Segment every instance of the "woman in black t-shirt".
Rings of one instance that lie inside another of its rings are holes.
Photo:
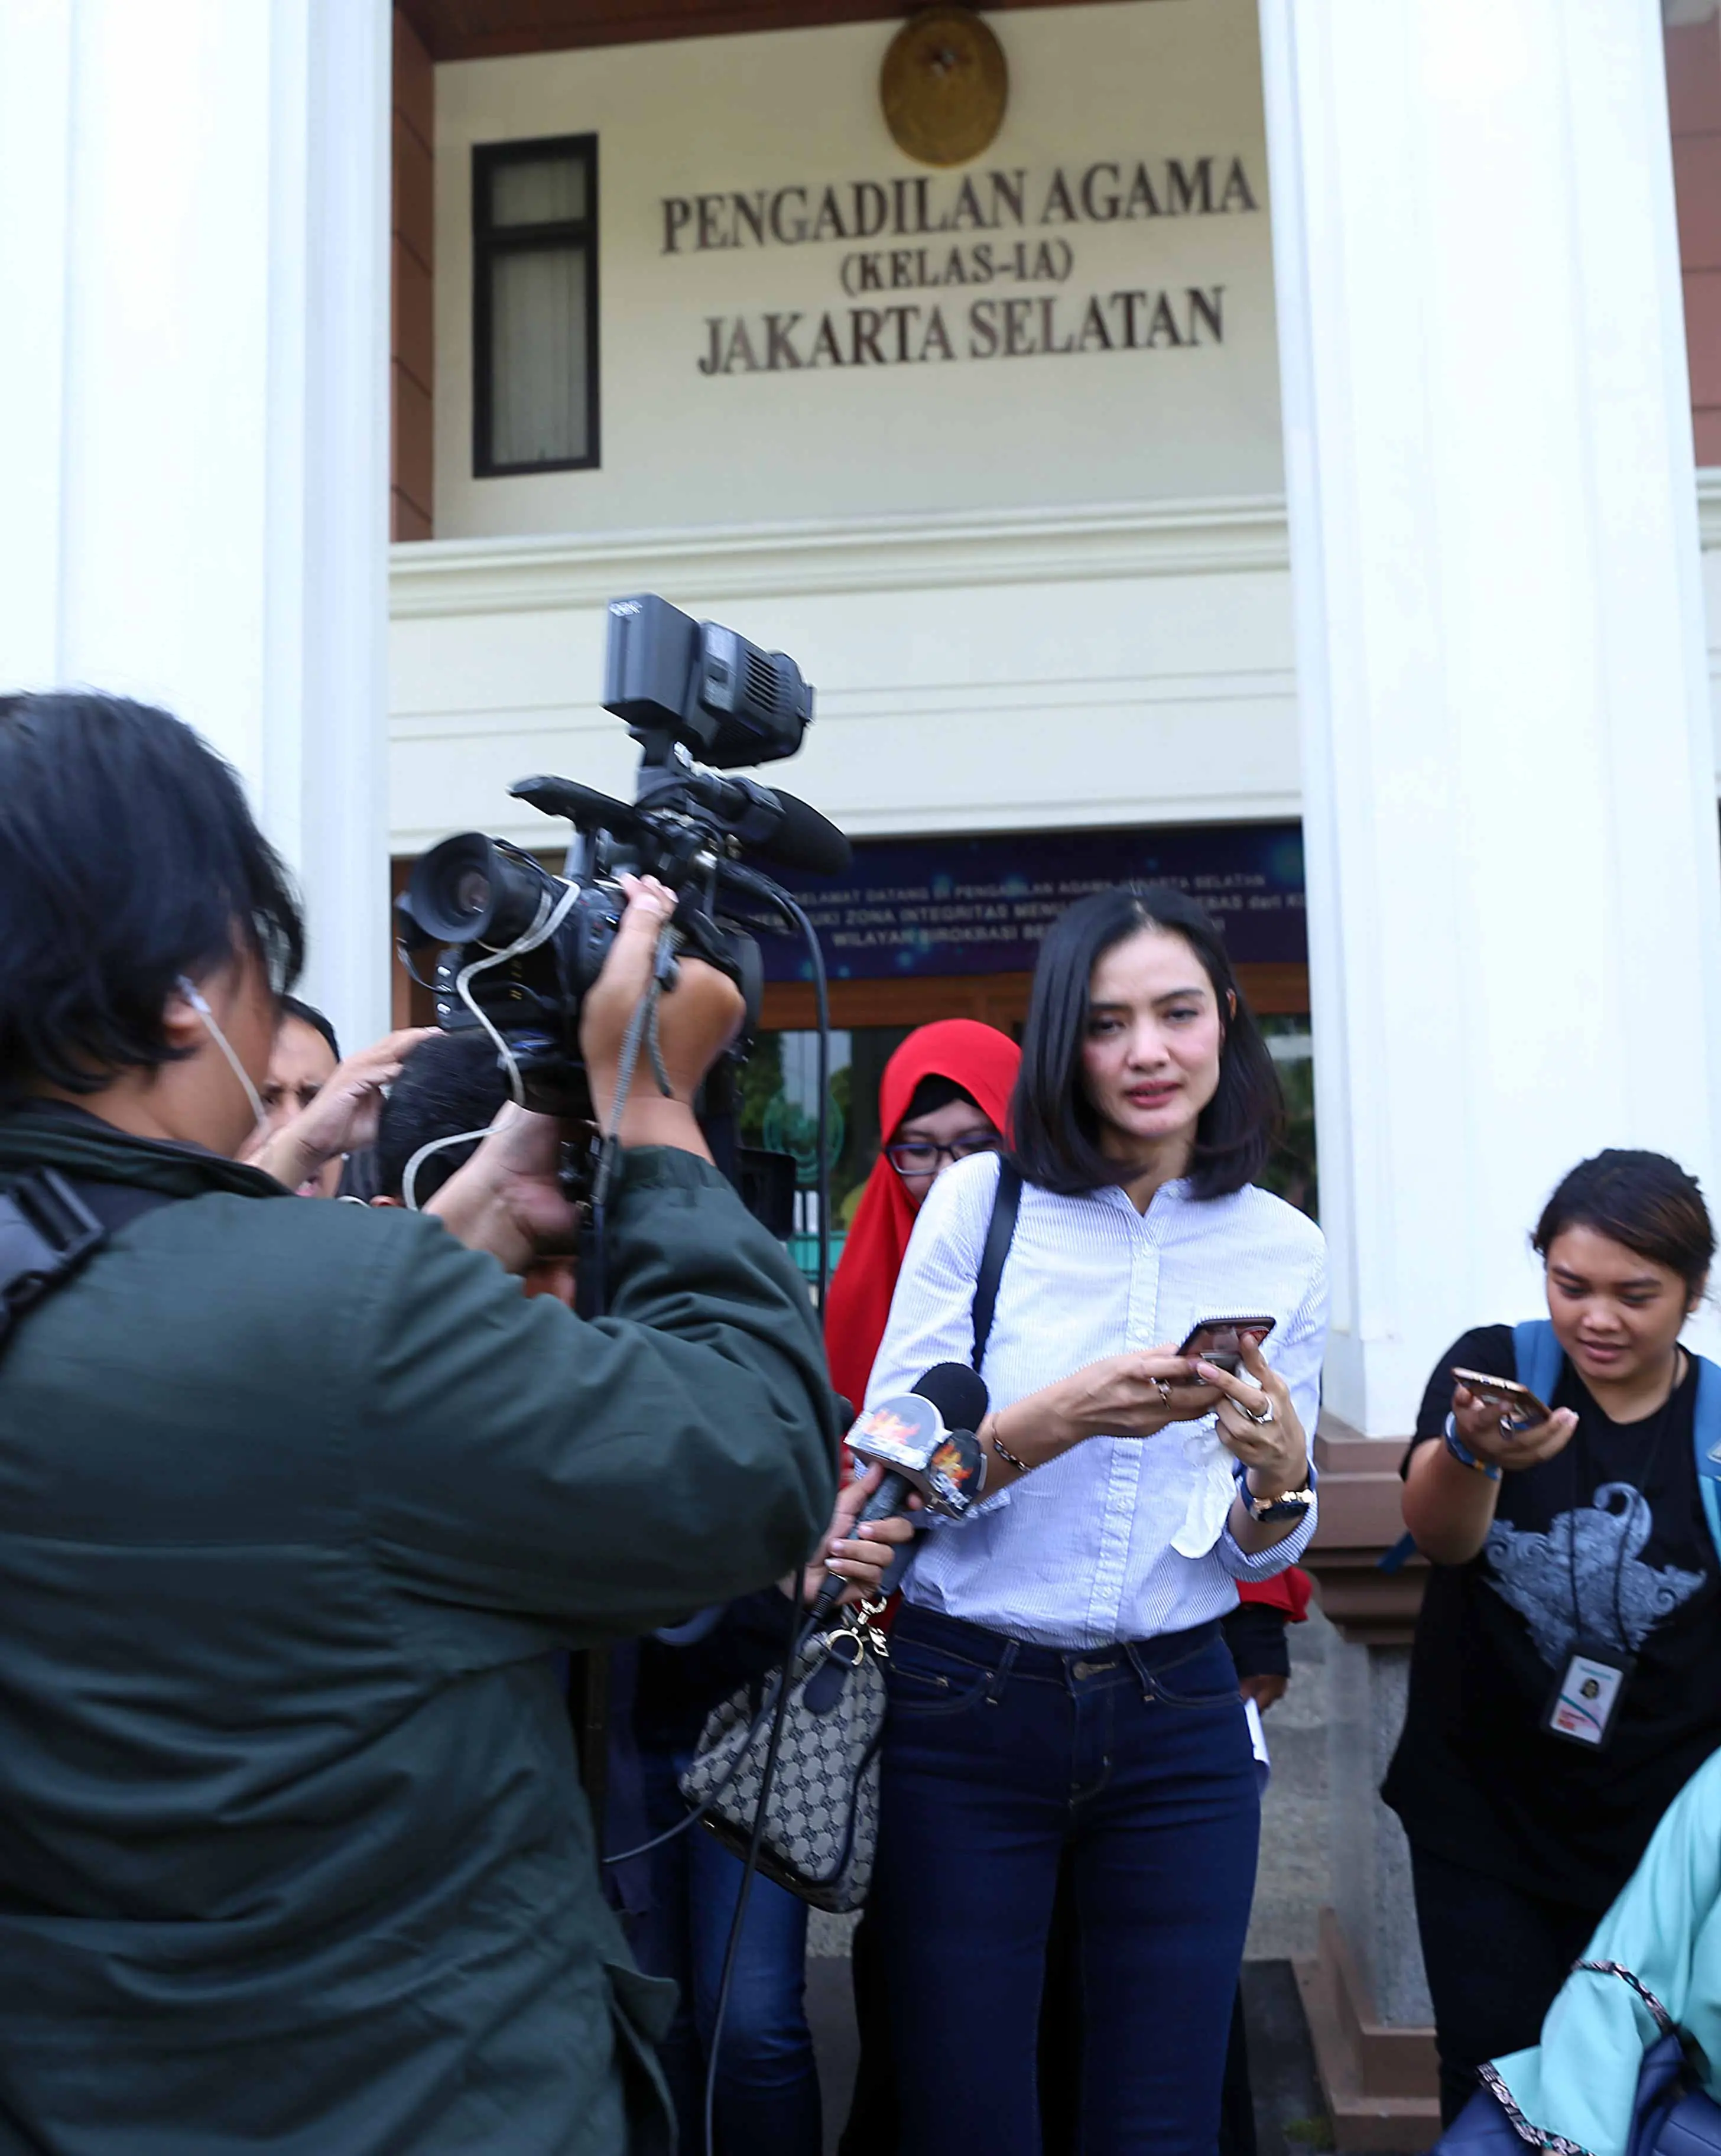
[[[1436,1366],[1404,1466],[1405,1523],[1433,1566],[1416,1632],[1405,1726],[1383,1790],[1410,1840],[1418,1923],[1436,2017],[1443,2119],[1450,2124],[1473,2088],[1481,2062],[1534,2042],[1553,1996],[1682,1785],[1721,1742],[1721,1571],[1699,1491],[1693,1430],[1699,1362],[1677,1344],[1680,1328],[1703,1295],[1716,1240],[1700,1189],[1674,1163],[1654,1153],[1609,1151],[1572,1170],[1550,1199],[1532,1240],[1545,1265],[1549,1312],[1561,1356],[1545,1419],[1520,1428],[1451,1376],[1455,1368],[1508,1379],[1517,1376],[1513,1327],[1487,1326],[1463,1334]],[[1568,1701],[1556,1717],[1581,1737],[1552,1732],[1558,1695]]]

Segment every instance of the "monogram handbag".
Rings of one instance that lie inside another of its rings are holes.
[[[814,1907],[842,1913],[861,1907],[871,1881],[877,1839],[880,1752],[887,1702],[881,1661],[889,1649],[872,1620],[883,1604],[846,1609],[828,1631],[810,1631],[798,1647],[759,1846],[758,1871]],[[679,1779],[682,1795],[722,1842],[744,1859],[752,1847],[783,1676],[781,1665],[763,1680],[741,1688],[712,1711],[701,1732],[694,1758]]]
[[[830,1631],[809,1633],[798,1648],[759,1851],[758,1870],[814,1907],[843,1913],[862,1906],[871,1880],[877,1841],[881,1749],[887,1703],[881,1661],[888,1657],[887,1641],[873,1620],[885,1606],[881,1601],[845,1609]],[[742,1687],[711,1713],[679,1784],[682,1795],[720,1840],[744,1859],[752,1846],[782,1673],[780,1666],[762,1683]],[[979,1371],[991,1329],[1001,1275],[1013,1239],[1023,1185],[1019,1172],[1004,1161],[974,1296],[972,1368]]]

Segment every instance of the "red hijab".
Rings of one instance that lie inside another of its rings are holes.
[[[897,1276],[916,1216],[907,1194],[881,1151],[871,1174],[829,1291],[825,1318],[826,1344],[832,1382],[859,1409],[884,1331]],[[880,1091],[880,1125],[884,1144],[891,1142],[923,1079],[941,1075],[963,1088],[995,1127],[1004,1132],[1021,1053],[1014,1041],[994,1028],[971,1019],[951,1019],[918,1028],[898,1047],[886,1066]]]

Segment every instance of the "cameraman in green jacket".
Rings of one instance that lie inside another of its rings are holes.
[[[280,2156],[615,2156],[669,2145],[652,2045],[668,2004],[635,1970],[598,1891],[592,1835],[548,1651],[641,1633],[799,1566],[830,1513],[836,1430],[814,1319],[797,1275],[713,1168],[688,1101],[739,1019],[732,983],[691,961],[660,1004],[661,1050],[676,1094],[631,1099],[608,1231],[613,1315],[590,1324],[508,1277],[569,1234],[552,1122],[517,1113],[438,1194],[439,1217],[295,1202],[266,1174],[237,1163],[303,938],[295,899],[225,764],[166,713],[91,694],[0,698],[0,1192],[54,1168],[109,1230],[82,1268],[17,1318],[0,1353],[0,2149],[72,2156],[218,2156],[265,2147]],[[583,1015],[582,1045],[602,1112],[670,897],[641,884]]]

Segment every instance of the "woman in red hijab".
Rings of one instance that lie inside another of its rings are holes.
[[[859,1409],[916,1216],[938,1173],[954,1159],[999,1148],[1005,1132],[1020,1052],[1008,1035],[978,1021],[958,1019],[928,1024],[911,1034],[890,1058],[882,1077],[879,1104],[883,1145],[864,1192],[827,1297],[825,1329],[832,1383]]]

